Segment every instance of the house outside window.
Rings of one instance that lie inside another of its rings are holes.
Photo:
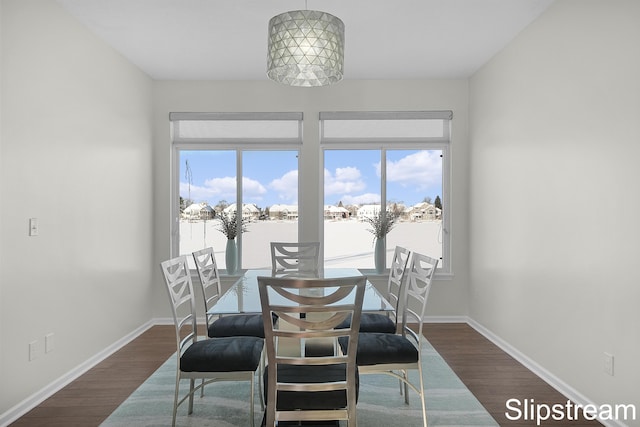
[[[328,267],[373,268],[373,236],[369,231],[367,219],[384,209],[398,217],[397,223],[386,239],[388,267],[395,244],[442,259],[438,268],[441,273],[449,272],[449,152],[451,111],[436,112],[341,112],[319,113],[321,163],[325,174],[316,182],[322,197],[320,223],[304,225],[320,229],[323,264]],[[213,246],[220,269],[224,270],[226,237],[220,230],[221,215],[236,215],[243,218],[246,231],[237,235],[238,268],[270,268],[269,241],[298,241],[302,210],[298,203],[299,185],[298,170],[302,143],[302,113],[171,113],[173,139],[172,204],[174,221],[171,232],[173,253],[190,255],[192,251]]]
[[[212,246],[219,268],[225,270],[227,237],[220,229],[222,216],[242,218],[246,232],[238,233],[235,238],[238,249],[238,267],[243,268],[270,268],[269,241],[282,239],[294,241],[298,239],[297,203],[298,191],[298,160],[301,141],[302,113],[173,113],[171,117],[173,138],[173,189],[172,202],[174,222],[172,233],[172,249],[175,254],[190,255],[193,251]]]
[[[321,144],[324,162],[324,205],[326,213],[338,204],[351,214],[338,218],[325,215],[324,228],[324,261],[327,266],[355,266],[366,270],[374,267],[373,249],[374,240],[368,220],[383,209],[397,217],[396,225],[386,237],[386,265],[390,265],[394,248],[398,245],[440,259],[439,272],[450,272],[449,221],[449,166],[450,122],[453,114],[449,111],[430,112],[334,112],[320,113]]]

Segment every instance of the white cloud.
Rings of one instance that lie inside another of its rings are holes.
[[[276,191],[279,199],[293,204],[297,203],[298,195],[298,170],[293,170],[286,173],[280,178],[272,180],[268,185],[269,189]]]
[[[243,191],[243,198],[248,198],[260,199],[267,193],[267,189],[259,182],[255,180],[245,177],[244,176],[242,181]]]
[[[407,156],[397,161],[387,162],[387,182],[396,182],[402,185],[412,186],[420,189],[427,188],[432,185],[441,182],[442,172],[442,159],[440,156],[440,151],[430,151],[424,150]],[[377,167],[378,171],[380,167],[378,163]]]
[[[204,184],[204,188],[208,190],[211,194],[228,196],[228,195],[232,195],[235,200],[236,186],[236,181],[235,177],[223,177],[221,178],[216,178],[205,180]]]
[[[353,205],[374,204],[379,204],[381,199],[380,194],[370,193],[366,193],[359,195],[343,195],[341,199],[340,199],[344,205]]]
[[[330,195],[347,195],[364,190],[366,186],[359,169],[354,167],[348,167],[346,168],[336,168],[335,174],[332,174],[328,169],[324,169],[325,187],[324,186],[325,196]]]
[[[236,201],[236,181],[235,177],[223,177],[210,179],[205,181],[203,186],[190,185],[190,189],[188,183],[180,182],[180,195],[184,198],[190,198],[196,202],[202,202],[206,201],[213,205],[217,204],[221,200]],[[259,198],[267,192],[266,188],[259,182],[245,177],[243,180],[243,188],[244,194],[248,197]]]
[[[189,184],[184,182],[180,182],[180,194],[183,198],[191,200],[198,203],[207,201],[211,204],[213,200],[227,199],[231,197],[235,198],[235,180],[233,181],[234,189],[230,191],[225,187],[221,186],[199,186],[193,185],[189,186]]]

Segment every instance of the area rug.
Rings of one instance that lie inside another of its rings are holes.
[[[429,427],[499,426],[430,344],[426,342],[423,348],[423,366],[425,377],[427,415]],[[172,356],[114,411],[100,426],[105,427],[153,427],[170,426],[175,378],[175,356]],[[399,391],[398,380],[386,375],[361,375],[360,395],[358,403],[358,424],[365,427],[422,426],[421,410],[418,396],[410,389],[410,405],[406,405]],[[221,382],[208,385],[205,389],[205,397],[195,397],[193,415],[187,415],[187,403],[182,404],[178,411],[177,426],[194,427],[250,427],[248,403],[249,383]],[[262,419],[258,397],[256,391],[255,406],[255,422],[258,427]],[[181,391],[188,386],[188,381],[182,380]]]

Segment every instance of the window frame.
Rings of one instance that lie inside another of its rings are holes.
[[[451,222],[451,123],[453,116],[452,111],[342,112],[317,112],[318,134],[312,136],[312,140],[318,141],[317,147],[319,158],[319,175],[317,184],[320,210],[324,205],[324,164],[325,150],[381,150],[382,177],[386,181],[386,150],[439,150],[442,154],[442,193],[441,198],[443,206],[442,227],[442,258],[437,271],[437,276],[444,279],[452,277]],[[171,212],[170,245],[172,256],[179,253],[179,236],[180,214],[179,204],[180,168],[180,150],[231,150],[236,152],[236,177],[237,187],[236,203],[243,203],[242,171],[242,156],[245,151],[298,151],[298,171],[303,164],[303,126],[304,118],[302,112],[216,113],[186,113],[169,113],[171,138],[171,181],[170,208]],[[324,135],[324,120],[393,120],[424,119],[443,120],[442,136],[365,138],[329,138]],[[181,120],[297,120],[298,131],[296,137],[271,138],[251,137],[193,137],[187,138],[177,136]],[[303,218],[305,209],[298,198],[298,206],[300,217],[298,224],[298,236],[303,235],[302,225],[306,222]],[[317,230],[321,241],[324,242],[324,220],[321,212]],[[238,263],[242,266],[242,234],[238,235]],[[386,206],[386,185],[381,187],[381,202]],[[302,194],[302,180],[298,178],[298,195]]]
[[[243,200],[243,189],[242,185],[243,171],[243,153],[250,151],[297,151],[299,170],[302,138],[303,113],[290,112],[288,113],[170,113],[170,129],[172,138],[171,155],[171,225],[170,240],[171,256],[176,256],[180,251],[179,247],[180,211],[179,205],[180,191],[180,151],[236,151],[236,206],[242,206]],[[182,120],[236,120],[243,121],[258,120],[262,121],[281,120],[294,120],[298,122],[298,136],[293,138],[229,137],[220,138],[210,137],[199,137],[189,138],[179,137],[179,127]],[[240,271],[242,264],[242,233],[238,233],[236,240],[238,251],[238,265]],[[300,180],[298,180],[298,193],[300,193]],[[300,234],[300,222],[298,222],[298,234]]]
[[[452,276],[451,255],[451,172],[451,123],[453,116],[453,111],[362,112],[332,112],[320,112],[319,116],[321,161],[321,170],[324,170],[325,150],[379,150],[381,163],[381,209],[386,209],[387,198],[386,189],[386,151],[403,150],[440,150],[442,154],[442,194],[441,199],[443,207],[442,220],[442,257],[437,269],[437,276],[441,278]],[[412,119],[426,119],[443,120],[443,135],[439,137],[430,136],[420,137],[395,137],[369,138],[347,137],[341,138],[324,136],[325,121],[332,120],[410,120]],[[321,235],[324,241],[324,221],[322,221]],[[324,204],[324,189],[319,196]],[[324,179],[320,184],[324,187]]]

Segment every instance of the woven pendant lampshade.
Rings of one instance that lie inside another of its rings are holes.
[[[298,10],[282,13],[272,18],[269,22],[267,76],[277,82],[293,86],[309,87],[330,85],[341,80],[343,76],[344,48],[344,24],[340,19],[328,13],[310,10]]]

